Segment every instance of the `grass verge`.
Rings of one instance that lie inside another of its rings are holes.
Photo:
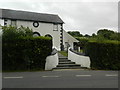
[[[67,51],[59,51],[60,55],[61,53],[62,55],[67,57],[68,55]]]

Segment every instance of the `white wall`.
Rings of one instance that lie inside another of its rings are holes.
[[[90,66],[91,62],[89,57],[87,56],[79,55],[72,52],[68,49],[68,59],[76,63],[76,64],[80,64],[82,66],[80,67],[85,67],[90,68]]]
[[[67,31],[63,30],[63,44],[65,48],[67,47],[65,43],[66,42],[68,42],[69,43],[71,48],[73,49],[73,43],[76,42],[80,42],[77,40],[66,32]]]
[[[60,33],[61,25],[58,25],[58,31],[53,31],[53,24],[51,23],[43,23],[39,22],[39,25],[36,29],[33,25],[33,24],[32,20],[31,22],[25,21],[17,21],[17,25],[19,28],[22,24],[24,27],[30,27],[35,33],[35,31],[40,33],[41,36],[45,36],[46,34],[50,34],[53,38],[53,46],[57,48],[57,50],[60,50]]]
[[[24,21],[19,20],[15,21],[17,22],[17,27],[20,27],[22,24],[22,26],[31,28],[33,31],[34,32],[39,32],[41,36],[45,36],[46,34],[50,34],[53,38],[53,47],[56,47],[58,51],[59,49],[60,51],[60,34],[61,26],[62,25],[58,24],[58,31],[53,31],[53,27],[54,27],[52,23],[47,23],[39,22],[39,26],[37,28],[33,26],[33,21]],[[66,46],[65,42],[68,42],[70,45],[73,50],[73,43],[76,42],[80,42],[77,40],[66,32],[66,31],[63,30],[63,44],[66,48]],[[7,25],[11,25],[11,20],[7,20]]]
[[[58,53],[57,53],[54,55],[48,56],[46,59],[45,70],[51,70],[57,66],[59,62],[58,57]]]
[[[4,20],[2,19],[0,19],[0,25],[4,26]],[[0,37],[2,34],[2,29],[0,27]]]
[[[39,26],[37,28],[33,26],[33,21],[23,21],[17,20],[16,23],[17,23],[17,27],[20,27],[21,25],[25,27],[28,27],[34,31],[32,32],[36,32],[40,33],[41,36],[45,36],[46,34],[50,34],[53,38],[53,47],[56,47],[58,51],[59,49],[60,51],[60,31],[61,27],[60,23],[58,26],[58,31],[53,31],[53,24],[51,23],[45,23],[39,22]],[[7,25],[11,25],[11,20],[7,20]]]
[[[0,19],[0,25],[4,26],[4,20],[2,19]]]

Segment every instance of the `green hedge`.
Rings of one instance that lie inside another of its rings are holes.
[[[120,42],[114,41],[115,42],[111,42],[107,41],[109,42],[88,42],[86,47],[86,51],[85,49],[87,55],[90,56],[91,62],[92,69],[93,68],[97,69],[112,70],[120,70]]]
[[[51,53],[52,49],[52,41],[51,39],[46,37],[47,38],[43,37],[23,37],[19,38],[10,40],[4,39],[3,38],[2,47],[2,52],[3,50],[2,57],[2,67],[3,71],[20,70],[37,70],[44,69],[45,67],[45,58]]]
[[[82,51],[83,49],[83,53],[85,48],[85,47],[87,43],[89,40],[88,38],[78,37],[75,38],[79,41],[77,45],[79,46]]]

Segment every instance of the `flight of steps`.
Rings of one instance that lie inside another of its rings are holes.
[[[58,56],[59,54],[59,63],[55,69],[54,67],[54,71],[56,69],[80,69],[82,67],[78,64],[75,64],[75,62],[73,62],[70,60],[68,60],[68,58],[64,56],[59,53]]]

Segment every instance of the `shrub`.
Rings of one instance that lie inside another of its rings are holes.
[[[86,45],[89,40],[88,38],[84,38],[76,37],[76,38],[79,42],[78,43],[78,47],[79,45],[80,49],[82,49],[84,53],[84,49]]]
[[[2,64],[3,68],[2,66],[3,71],[20,70],[33,70],[44,69],[45,67],[45,58],[51,53],[52,49],[52,40],[50,38],[46,37],[34,37],[32,36],[33,32],[28,28],[22,27],[22,26],[19,28],[11,26],[3,26],[2,28],[3,32],[2,37],[3,35],[2,42]]]
[[[32,30],[27,27],[27,28],[22,26],[19,28],[12,26],[1,26],[3,34],[2,33],[2,38],[5,39],[11,40],[21,37],[28,37],[26,36],[31,37],[32,37],[33,33]]]
[[[2,61],[3,65],[3,70],[31,70],[44,69],[45,67],[45,58],[51,53],[52,49],[51,46],[52,48],[52,43],[51,39],[43,37],[35,37],[37,38],[29,37],[23,37],[25,38],[21,38],[12,40],[7,41],[9,40],[3,40],[3,49],[2,47],[3,53],[2,57],[3,63]]]
[[[97,42],[90,42],[90,40],[87,44],[85,51],[88,56],[90,56],[91,62],[92,69],[93,68],[100,69],[104,69],[108,70],[106,69],[113,70],[119,70],[120,68],[120,42],[116,41]]]

